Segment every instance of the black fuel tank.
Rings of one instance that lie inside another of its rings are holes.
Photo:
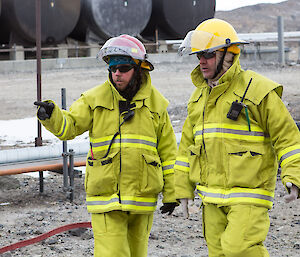
[[[49,44],[58,43],[64,40],[71,32],[74,28],[79,18],[80,12],[80,0],[41,0],[41,31],[42,29],[41,39],[43,44]],[[11,41],[23,41],[34,45],[36,38],[35,20],[36,16],[35,11],[36,0],[2,0],[2,9],[0,25],[6,33],[0,35],[2,43],[15,43]]]
[[[158,28],[158,35],[159,39],[181,39],[185,36],[188,31],[195,29],[196,26],[203,21],[209,18],[213,18],[215,13],[215,0],[152,0],[153,4],[153,9],[150,20],[142,35],[147,38],[155,38],[155,29]]]
[[[90,31],[103,40],[109,39],[108,38],[122,34],[127,34],[135,36],[141,33],[148,23],[150,19],[152,8],[152,0],[83,0],[81,6],[82,11],[78,22],[75,29],[72,33],[73,37],[84,41],[87,32]]]

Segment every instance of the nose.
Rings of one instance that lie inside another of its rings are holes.
[[[115,73],[115,75],[120,76],[121,74],[121,73],[118,68]]]
[[[200,64],[203,64],[207,62],[207,61],[202,55],[199,61]]]

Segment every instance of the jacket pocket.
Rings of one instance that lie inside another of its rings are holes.
[[[262,178],[264,153],[264,147],[258,147],[251,146],[247,147],[239,146],[231,146],[227,145],[226,147],[228,156],[228,170],[226,175],[228,187],[232,188],[233,187],[240,187],[255,188],[260,186],[263,182]]]
[[[85,188],[88,195],[100,195],[111,194],[116,193],[118,189],[117,187],[118,181],[117,176],[119,169],[119,152],[114,152],[107,156],[106,158],[98,159],[96,154],[95,157],[96,159],[93,160],[90,158],[87,159],[86,174]]]
[[[150,155],[146,154],[142,154],[143,158],[143,163],[144,163],[143,167],[141,185],[141,190],[140,188],[141,193],[146,194],[157,194],[162,191],[164,183],[163,178],[163,172],[162,170],[160,158],[157,156]]]
[[[192,182],[197,183],[201,182],[203,178],[201,180],[202,175],[201,174],[201,167],[200,158],[201,150],[202,146],[200,145],[194,146],[196,145],[192,145],[188,148],[189,152],[189,156],[188,156],[190,168],[189,177]]]

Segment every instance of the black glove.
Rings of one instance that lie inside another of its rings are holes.
[[[178,203],[176,202],[172,202],[170,203],[164,203],[163,206],[160,207],[161,212],[162,214],[167,213],[169,214],[167,215],[171,215],[173,212],[176,206],[178,206]]]
[[[54,104],[52,103],[44,102],[40,101],[36,101],[35,100],[34,105],[40,106],[39,107],[37,114],[38,118],[41,120],[45,120],[50,118],[54,108]]]

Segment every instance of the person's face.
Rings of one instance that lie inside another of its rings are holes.
[[[212,79],[215,77],[216,69],[216,53],[214,52],[212,53],[207,53],[201,54],[203,53],[197,54],[198,60],[199,58],[200,69],[205,79]]]
[[[116,86],[119,91],[124,91],[128,85],[134,73],[134,69],[133,65],[127,64],[123,64],[121,65],[117,65],[110,67],[110,70],[112,74],[112,79]]]

